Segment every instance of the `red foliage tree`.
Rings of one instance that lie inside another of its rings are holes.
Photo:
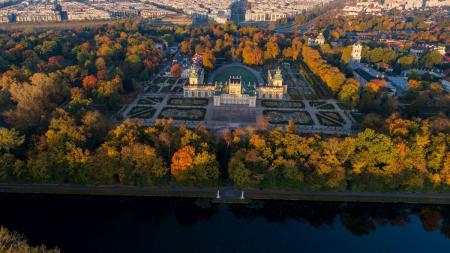
[[[179,64],[176,64],[172,65],[172,66],[170,70],[170,73],[175,76],[178,77],[181,75],[183,70],[182,71],[182,66]]]
[[[85,91],[89,93],[90,92],[97,87],[97,83],[98,79],[93,75],[89,75],[84,78],[82,82],[83,87],[85,90]]]

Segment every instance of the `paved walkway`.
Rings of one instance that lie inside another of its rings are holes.
[[[235,188],[229,187],[225,188],[223,188],[218,190],[218,194],[216,194],[216,198],[227,199],[232,199],[237,200],[245,198],[245,196],[244,192]]]

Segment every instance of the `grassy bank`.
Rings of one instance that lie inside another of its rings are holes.
[[[0,184],[0,193],[42,194],[69,195],[130,196],[167,197],[208,198],[215,199],[217,190],[212,188],[195,188],[153,187],[126,186],[118,185],[106,185],[98,186],[94,185],[40,184]],[[431,194],[409,193],[394,193],[388,192],[384,193],[378,192],[312,192],[290,191],[256,190],[244,190],[246,203],[250,200],[282,200],[305,201],[321,201],[344,202],[365,202],[388,203],[438,204],[450,204],[450,194]],[[235,202],[232,198],[228,201]],[[241,202],[238,198],[236,201]]]
[[[150,187],[129,186],[117,185],[104,185],[100,186],[94,185],[45,184],[0,184],[0,192],[5,193],[43,194],[68,195],[84,195],[127,196],[138,196],[161,197],[181,197],[204,198],[214,198],[216,193],[216,189],[190,188]]]
[[[362,193],[354,192],[288,192],[290,191],[282,192],[276,192],[266,191],[262,192],[258,191],[246,191],[246,197],[251,199],[270,200],[317,201],[348,202],[359,202],[382,203],[399,203],[422,204],[450,204],[450,195],[425,194],[405,193],[378,193],[360,192]]]

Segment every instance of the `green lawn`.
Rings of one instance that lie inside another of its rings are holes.
[[[243,81],[243,82],[247,83],[249,82],[254,83],[258,83],[257,77],[251,72],[248,70],[244,68],[237,66],[231,66],[227,68],[226,68],[216,75],[213,81],[214,82],[226,82],[228,81],[230,76],[241,76]]]

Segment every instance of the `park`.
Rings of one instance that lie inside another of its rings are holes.
[[[255,107],[251,107],[234,104],[223,104],[219,106],[215,106],[211,97],[183,97],[183,87],[189,84],[189,79],[185,77],[175,77],[162,72],[148,81],[142,82],[144,89],[131,103],[124,106],[120,111],[124,119],[135,118],[142,119],[147,126],[159,119],[173,119],[174,123],[179,125],[183,124],[192,127],[201,124],[212,130],[217,129],[251,126],[256,127],[261,120],[266,121],[269,128],[285,126],[291,120],[299,131],[307,133],[319,133],[353,135],[352,125],[355,121],[352,116],[352,112],[344,107],[337,101],[331,97],[318,96],[309,80],[294,66],[289,63],[280,63],[283,81],[287,86],[287,92],[282,99],[257,99]],[[236,62],[226,63],[207,73],[206,84],[216,84],[216,92],[226,92],[227,88],[225,85],[231,77],[241,77],[243,91],[251,94],[259,85],[263,85],[267,81],[263,74],[268,70],[269,66],[256,68]]]

